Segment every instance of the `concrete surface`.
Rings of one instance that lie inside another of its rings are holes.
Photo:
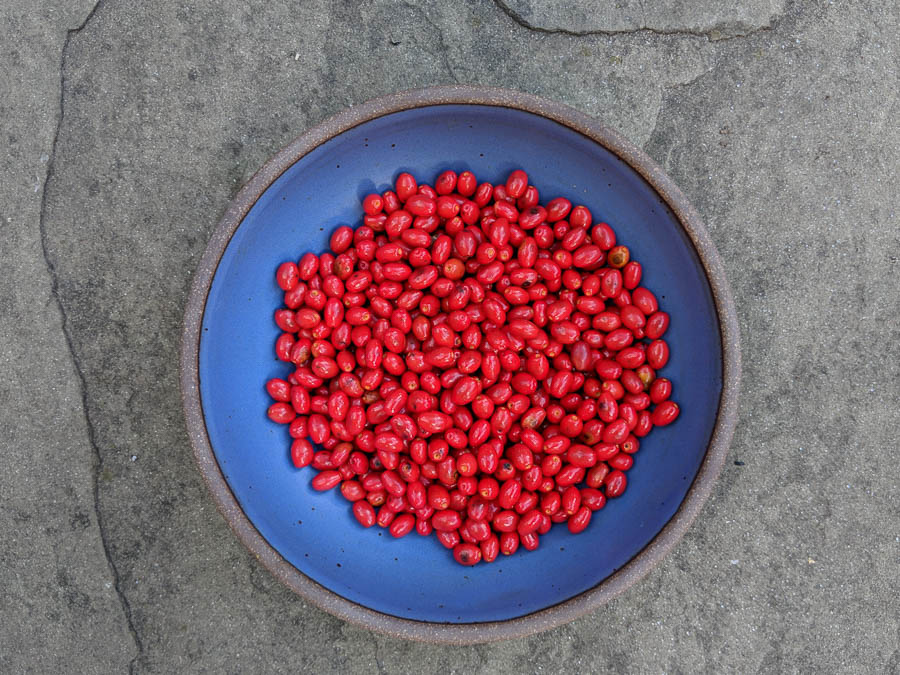
[[[0,672],[583,672],[900,672],[900,496],[898,462],[900,363],[898,113],[900,5],[891,0],[849,3],[750,0],[740,10],[710,9],[689,0],[654,8],[626,1],[593,13],[590,3],[341,1],[144,3],[39,0],[1,3],[0,111],[7,153],[0,165],[0,445],[4,462],[0,472]],[[712,500],[677,550],[643,582],[593,615],[533,638],[460,649],[408,643],[367,633],[305,604],[275,582],[238,544],[208,498],[194,465],[182,421],[176,369],[181,315],[193,268],[228,200],[264,159],[306,128],[348,105],[403,88],[454,82],[502,85],[561,100],[616,127],[664,165],[702,213],[725,262],[738,304],[744,347],[742,417],[728,464]]]

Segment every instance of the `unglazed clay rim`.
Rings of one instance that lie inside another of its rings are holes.
[[[600,122],[565,105],[513,90],[460,85],[413,90],[382,97],[340,112],[303,134],[269,160],[238,193],[214,230],[195,274],[185,312],[180,370],[181,389],[188,431],[198,465],[217,506],[238,538],[274,576],[304,598],[337,617],[389,635],[426,642],[464,645],[526,636],[567,623],[603,605],[649,573],[680,540],[708,498],[725,461],[737,419],[740,369],[739,333],[734,303],[720,258],[698,214],[674,182],[643,151]],[[218,464],[207,433],[199,388],[199,347],[203,314],[216,269],[235,230],[266,189],[298,160],[324,142],[357,125],[398,111],[445,104],[489,105],[525,111],[551,119],[590,138],[626,162],[650,184],[671,209],[694,246],[705,271],[713,295],[721,332],[723,364],[723,385],[716,422],[704,460],[679,509],[655,538],[624,566],[591,589],[556,605],[519,618],[485,623],[447,624],[400,618],[369,609],[336,594],[306,576],[282,557],[260,534],[241,509]]]

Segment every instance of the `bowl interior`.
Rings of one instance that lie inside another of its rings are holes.
[[[562,602],[602,582],[646,546],[677,511],[703,459],[714,426],[722,385],[722,356],[719,326],[708,281],[690,240],[660,197],[629,165],[592,140],[554,121],[515,109],[479,105],[437,105],[391,114],[362,124],[326,142],[299,160],[269,187],[235,231],[215,274],[204,312],[199,357],[200,388],[207,432],[221,469],[247,517],[274,549],[303,573],[344,598],[393,616],[427,621],[460,623],[502,620],[522,616]],[[273,281],[275,266],[309,251],[322,252],[334,227],[361,222],[361,196],[388,188],[400,170],[430,182],[444,169],[472,170],[480,180],[499,182],[514,168],[525,168],[545,201],[558,195],[589,206],[596,220],[607,220],[644,268],[644,285],[656,293],[672,320],[667,336],[673,355],[663,374],[671,379],[682,413],[676,424],[656,430],[641,443],[625,495],[596,513],[586,533],[573,537],[560,525],[541,539],[540,549],[469,568],[458,566],[434,537],[393,540],[384,530],[360,528],[337,490],[321,495],[310,488],[313,469],[295,470],[289,459],[287,429],[267,420],[264,382],[272,376],[286,377],[291,369],[274,359],[273,344],[279,333],[271,317],[282,298]]]

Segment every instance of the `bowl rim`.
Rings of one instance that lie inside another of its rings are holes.
[[[466,645],[526,636],[568,623],[598,608],[648,574],[677,545],[710,495],[724,463],[737,420],[741,360],[736,310],[721,259],[699,215],[678,187],[647,154],[598,120],[568,106],[519,91],[490,87],[455,85],[402,91],[342,110],[303,133],[268,160],[236,195],[213,231],[193,278],[184,316],[180,364],[180,383],[187,428],[197,464],[217,507],[241,543],[281,582],[312,604],[348,622],[396,637],[434,643]],[[501,621],[455,624],[404,619],[373,610],[338,595],[311,579],[282,557],[261,535],[240,507],[218,464],[207,433],[199,386],[199,346],[205,305],[215,273],[231,237],[265,190],[298,160],[323,143],[345,131],[374,119],[404,110],[449,104],[478,105],[511,108],[545,117],[586,136],[620,158],[641,175],[668,205],[696,250],[709,283],[719,321],[722,349],[723,380],[717,417],[708,449],[696,476],[676,513],[650,542],[617,571],[592,588],[558,604],[524,616]]]

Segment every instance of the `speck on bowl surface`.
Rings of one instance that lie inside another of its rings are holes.
[[[200,468],[216,502],[239,538],[273,574],[302,596],[339,617],[398,636],[437,642],[472,643],[523,635],[560,625],[602,604],[646,574],[681,537],[708,496],[724,460],[736,419],[739,350],[735,312],[721,265],[700,219],[679,190],[645,154],[597,121],[564,106],[517,92],[458,86],[404,92],[349,109],[319,125],[277,154],[238,194],[215,231],[197,272],[186,312],[182,361],[182,388],[189,431]],[[542,538],[540,549],[469,568],[460,567],[435,539],[412,535],[396,541],[380,528],[361,529],[337,490],[321,495],[310,488],[311,469],[296,471],[289,460],[287,429],[267,420],[266,379],[289,374],[288,367],[274,359],[273,344],[279,332],[271,318],[282,297],[273,280],[278,263],[326,249],[330,233],[340,224],[358,225],[362,215],[360,200],[367,192],[386,190],[401,170],[429,183],[443,169],[472,170],[481,181],[501,182],[514,167],[526,170],[543,200],[561,195],[589,207],[597,220],[608,221],[644,268],[644,285],[656,293],[672,320],[667,336],[673,354],[664,374],[673,381],[682,416],[671,426],[654,430],[641,444],[625,495],[608,503],[582,535],[572,536],[560,525]]]

